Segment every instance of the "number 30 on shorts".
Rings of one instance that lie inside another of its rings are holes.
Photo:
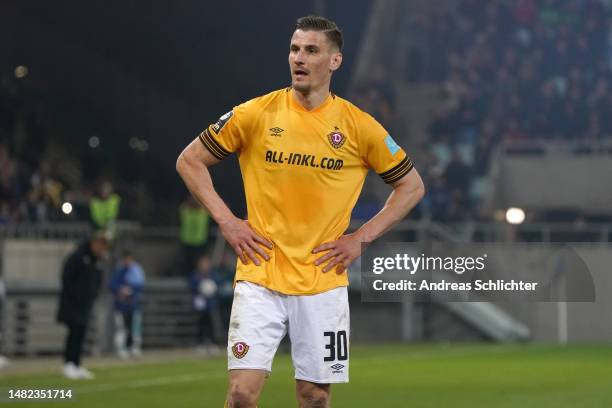
[[[329,350],[329,354],[323,358],[325,362],[338,360],[343,361],[348,359],[348,343],[347,338],[346,331],[342,330],[343,331],[334,332],[330,331],[328,332],[324,332],[323,335],[328,338],[325,347],[325,349]]]

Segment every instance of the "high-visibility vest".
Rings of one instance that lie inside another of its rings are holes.
[[[180,217],[181,225],[180,236],[182,244],[194,246],[203,245],[206,243],[208,236],[209,222],[210,216],[203,208],[187,208],[185,207],[180,209]]]
[[[108,228],[117,220],[119,212],[120,198],[117,194],[111,194],[108,198],[102,199],[95,197],[90,200],[90,212],[92,220],[97,228]]]

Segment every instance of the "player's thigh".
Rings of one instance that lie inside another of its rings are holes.
[[[228,334],[228,369],[233,370],[251,369],[271,371],[272,361],[282,338],[286,335],[287,325],[286,298],[261,286],[249,282],[241,281],[236,284]]]
[[[289,332],[291,340],[293,361],[296,379],[323,384],[348,382],[350,318],[348,299],[348,292],[346,287],[340,287],[329,291],[309,296],[296,296],[291,298],[289,303]]]

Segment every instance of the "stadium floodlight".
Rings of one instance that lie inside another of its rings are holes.
[[[523,209],[515,207],[511,207],[507,209],[505,217],[507,222],[510,224],[516,225],[521,224],[524,222],[525,218],[525,213]]]
[[[63,213],[67,215],[71,214],[73,207],[71,203],[69,202],[64,202],[61,208]]]
[[[28,74],[29,71],[27,67],[23,65],[20,65],[15,68],[14,73],[15,77],[19,79],[25,78]]]
[[[100,139],[96,136],[91,136],[88,141],[89,146],[92,148],[96,148],[98,147],[100,143]]]
[[[135,151],[140,152],[144,152],[148,150],[149,148],[149,143],[144,139],[140,139],[135,137],[131,137],[133,138],[130,138],[129,143],[130,147]]]

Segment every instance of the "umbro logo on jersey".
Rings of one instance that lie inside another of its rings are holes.
[[[330,367],[335,370],[340,370],[345,367],[343,366],[345,365],[343,365],[339,363],[335,364]]]
[[[269,129],[271,133],[270,136],[280,137],[282,132],[285,130],[279,127],[273,127]]]

